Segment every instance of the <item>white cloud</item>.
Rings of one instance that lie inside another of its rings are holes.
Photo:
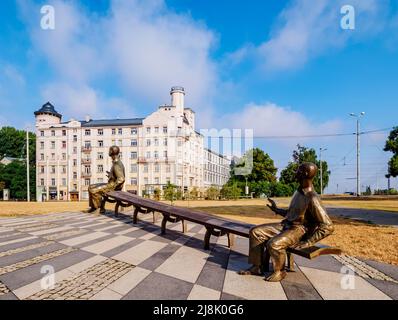
[[[26,82],[24,77],[15,66],[8,64],[6,65],[4,65],[2,69],[3,69],[2,72],[3,73],[7,82],[11,81],[13,83],[18,86],[24,86]]]
[[[173,12],[167,8],[163,0],[114,0],[110,2],[110,7],[106,14],[101,16],[89,12],[74,2],[56,0],[48,2],[55,7],[55,30],[42,30],[36,16],[31,14],[32,10],[39,12],[39,8],[34,4],[20,1],[20,7],[26,21],[30,22],[30,32],[35,51],[41,53],[55,72],[55,78],[43,85],[43,96],[56,98],[71,116],[84,110],[94,115],[103,113],[102,106],[109,102],[125,112],[127,107],[137,101],[145,103],[147,110],[141,112],[146,114],[154,109],[156,105],[169,102],[168,92],[173,85],[183,85],[187,92],[187,104],[198,110],[201,105],[210,103],[210,97],[217,82],[216,67],[209,56],[211,48],[215,40],[213,33],[187,15]],[[107,84],[124,89],[123,94],[129,102],[106,96],[97,83]]]
[[[220,123],[229,123],[228,128],[249,129],[254,129],[254,135],[258,137],[271,136],[304,136],[320,134],[333,134],[341,130],[341,123],[338,121],[331,121],[320,123],[311,120],[305,115],[299,112],[286,107],[282,107],[272,103],[267,103],[262,105],[253,104],[249,104],[244,107],[242,111],[226,115],[220,119]]]
[[[352,0],[348,3],[355,8],[356,25],[355,30],[343,30],[340,26],[340,21],[343,16],[340,12],[340,8],[348,2],[341,0],[334,1],[322,0],[293,0],[279,15],[268,39],[257,47],[247,46],[238,50],[235,56],[242,58],[242,54],[256,56],[260,64],[264,66],[267,71],[294,69],[299,68],[312,58],[330,51],[339,49],[345,46],[349,40],[356,41],[361,41],[375,35],[387,26],[388,0]]]

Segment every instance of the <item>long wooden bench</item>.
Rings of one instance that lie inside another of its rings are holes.
[[[228,238],[228,246],[231,248],[234,244],[235,235],[249,238],[250,229],[256,225],[231,220],[224,218],[214,216],[205,212],[166,204],[149,199],[143,198],[128,192],[118,191],[112,191],[107,194],[107,201],[116,203],[115,210],[115,214],[117,217],[119,206],[123,207],[134,206],[133,224],[137,223],[139,213],[148,214],[153,213],[153,222],[157,221],[157,212],[163,215],[161,226],[161,233],[165,235],[167,222],[182,222],[182,231],[185,233],[187,229],[186,222],[188,221],[205,226],[206,232],[204,239],[204,249],[210,249],[210,236],[216,236],[218,237],[226,235]],[[287,251],[287,269],[294,272],[294,259],[292,253],[308,259],[313,259],[322,255],[334,254],[338,255],[342,253],[341,249],[326,246],[321,244],[317,244],[308,248],[302,249],[289,248]],[[264,261],[265,271],[268,271],[270,258],[268,252],[266,252]]]

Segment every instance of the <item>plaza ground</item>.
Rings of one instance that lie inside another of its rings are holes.
[[[330,245],[337,246],[350,255],[357,257],[386,263],[398,266],[398,209],[398,200],[367,200],[361,201],[348,199],[346,200],[323,200],[324,205],[328,207],[329,212],[335,225],[335,233],[321,242]],[[176,201],[174,205],[183,206],[193,208],[229,218],[253,224],[259,224],[279,221],[280,217],[273,214],[265,205],[267,201],[263,199],[244,199],[233,201],[209,201],[205,200],[187,201]],[[23,215],[31,215],[80,211],[87,208],[87,201],[80,202],[47,202],[43,203],[33,202],[0,202],[0,216],[13,217]],[[290,198],[275,198],[280,207],[287,207]],[[114,206],[107,203],[107,210],[113,210]],[[367,218],[361,220],[354,217],[360,217],[365,213]],[[379,223],[378,218],[385,215],[389,215]]]

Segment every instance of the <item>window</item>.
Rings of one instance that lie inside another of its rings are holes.
[[[151,156],[151,155],[150,151],[147,151],[146,153],[146,157],[148,160]]]
[[[73,154],[77,154],[77,147],[73,147]]]
[[[98,178],[98,183],[103,183],[103,178]]]
[[[89,166],[85,166],[84,171],[86,174],[90,174],[91,172],[91,167]]]
[[[51,184],[52,186],[56,186],[56,182],[55,178],[52,178],[51,180]]]
[[[158,186],[159,182],[159,178],[157,177],[155,177],[155,184],[157,184]]]
[[[159,133],[159,127],[155,127],[154,129],[155,133]]]
[[[51,166],[51,173],[54,174],[55,174],[56,169],[55,166]]]
[[[62,141],[62,148],[65,149],[66,147],[66,141]]]
[[[97,172],[99,173],[103,173],[103,165],[98,165],[97,168]]]
[[[131,152],[130,154],[130,158],[133,159],[137,159],[137,152]]]
[[[159,164],[155,164],[154,168],[155,170],[154,171],[158,173],[160,170],[160,168]]]
[[[67,168],[68,167],[64,166],[62,168],[62,173],[65,174],[67,170]]]
[[[66,130],[62,130],[62,136],[66,136]]]
[[[75,179],[76,181],[77,177],[77,172],[73,172],[73,179]],[[75,189],[76,189],[76,188],[75,187]]]
[[[66,184],[66,178],[62,178],[62,186],[66,186],[67,182]]]
[[[98,142],[98,146],[101,147],[105,146],[104,145],[104,141],[100,140]]]
[[[167,138],[164,138],[163,143],[164,146],[167,146],[168,145],[168,141]]]
[[[44,142],[40,142],[40,149],[44,149]]]
[[[85,179],[85,186],[89,186],[90,184],[90,179]]]
[[[131,185],[137,185],[137,179],[135,178],[131,178],[131,179],[130,183],[131,181]]]
[[[90,136],[91,134],[91,130],[89,129],[85,129],[85,136]]]
[[[146,129],[146,133],[149,134],[151,133],[151,127],[147,127]]]
[[[163,153],[164,158],[167,158],[168,156],[167,150],[166,149]]]
[[[122,140],[118,140],[118,146],[121,147],[123,145]]]
[[[42,166],[40,168],[40,173],[43,173],[41,174],[45,173],[45,168],[46,167]]]
[[[143,171],[145,173],[149,172],[148,171],[148,164],[144,164]]]
[[[118,134],[121,135],[123,134],[123,129],[121,128],[118,129]]]
[[[154,144],[155,146],[159,146],[159,141],[156,137],[154,140]]]
[[[114,128],[112,128],[112,135],[115,135],[116,133],[116,129]]]
[[[73,135],[73,142],[77,142],[77,135]]]
[[[97,158],[98,160],[102,160],[104,157],[103,153],[102,152],[98,152],[100,153],[97,153]]]
[[[55,153],[52,153],[51,155],[51,159],[54,160],[55,160]]]
[[[85,143],[84,144],[86,149],[90,149],[91,147],[91,142],[89,141],[85,141]]]
[[[151,144],[151,140],[150,139],[146,139],[146,146],[150,146]]]
[[[44,154],[40,154],[40,160],[43,161],[44,161]]]
[[[77,166],[77,159],[73,159],[73,166]]]
[[[67,156],[66,158],[66,153],[62,153],[62,160],[66,160]]]
[[[130,168],[132,173],[136,173],[137,171],[137,164],[131,164],[131,168]]]
[[[40,179],[40,185],[43,186],[44,186],[44,179]]]
[[[154,151],[154,158],[157,159],[158,159],[159,155],[158,157],[158,151]]]
[[[168,165],[166,165],[166,171],[168,174],[171,170],[171,167],[168,163]]]
[[[131,135],[136,135],[137,133],[137,128],[132,128],[131,131]]]
[[[147,185],[148,183],[148,178],[144,178],[144,184]]]
[[[98,133],[97,131],[98,135],[102,136],[104,132],[103,133],[103,129],[98,129]]]
[[[51,136],[55,136],[55,130],[51,130]]]
[[[45,133],[44,135],[44,131],[40,131],[40,136],[43,137],[44,137]]]
[[[137,146],[137,139],[132,139],[131,142],[131,146]]]
[[[51,141],[51,149],[55,149],[55,141]]]
[[[167,126],[164,126],[163,129],[163,133],[167,133],[168,131],[168,130]]]

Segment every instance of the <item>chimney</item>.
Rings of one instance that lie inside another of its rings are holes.
[[[176,107],[177,112],[182,115],[184,111],[184,100],[185,92],[183,87],[179,86],[174,86],[176,87],[172,87],[170,92],[171,98],[171,105]]]

